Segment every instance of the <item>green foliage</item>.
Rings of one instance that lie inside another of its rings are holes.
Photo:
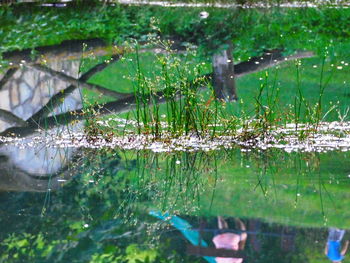
[[[126,254],[127,254],[126,258],[128,263],[150,263],[155,262],[155,260],[157,257],[157,251],[155,250],[142,250],[135,244],[131,245],[129,245],[126,250]]]
[[[188,50],[186,56],[181,57],[170,51],[167,44],[160,43],[167,47],[168,54],[157,56],[154,64],[160,67],[160,71],[158,75],[154,70],[152,78],[148,78],[143,72],[140,66],[140,60],[138,52],[136,52],[135,61],[136,72],[131,80],[134,86],[134,91],[136,99],[136,110],[135,112],[138,132],[149,133],[154,135],[158,138],[162,136],[163,130],[163,126],[161,122],[166,122],[167,128],[164,129],[169,133],[174,135],[189,134],[189,132],[194,132],[199,133],[205,130],[206,126],[215,116],[210,118],[212,111],[200,111],[206,102],[205,98],[198,92],[199,88],[203,86],[211,87],[202,73],[205,70],[202,63],[198,63],[192,58],[196,58],[195,51]],[[165,115],[160,110],[159,101],[165,98]],[[198,122],[198,117],[202,120],[200,125]],[[161,86],[162,95],[158,93]]]
[[[144,40],[147,34],[152,32],[152,18],[158,20],[161,36],[179,39],[184,42],[191,42],[204,47],[206,51],[214,50],[221,46],[228,41],[233,41],[235,45],[235,52],[243,59],[249,56],[260,54],[263,50],[283,47],[288,50],[303,49],[318,50],[331,40],[335,43],[347,40],[350,33],[349,17],[350,13],[349,9],[333,8],[267,9],[263,11],[255,9],[217,9],[208,7],[203,9],[185,8],[136,7],[87,4],[75,6],[59,9],[46,8],[30,5],[26,8],[8,7],[0,7],[1,22],[0,37],[2,41],[0,52],[17,49],[31,48],[39,46],[56,44],[64,40],[71,39],[102,38],[112,42],[120,43],[129,38]],[[199,15],[200,11],[207,11],[209,15],[208,19],[201,19]]]
[[[0,262],[29,262],[34,261],[38,262],[44,260],[51,252],[54,247],[58,242],[55,241],[51,243],[47,241],[42,233],[35,235],[24,233],[19,235],[12,234],[2,241],[1,247],[0,252],[1,250]]]

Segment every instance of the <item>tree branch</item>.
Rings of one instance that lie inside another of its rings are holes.
[[[71,94],[75,91],[77,87],[73,85],[70,85],[70,86],[54,95],[41,109],[30,118],[33,121],[37,122],[41,119],[48,116],[52,111],[55,107],[59,106],[65,99],[65,98]],[[99,72],[100,72],[106,68],[106,67],[111,64],[104,61],[103,62],[96,65],[90,69],[79,78],[79,81],[87,82],[92,76]],[[112,63],[117,61],[120,59],[121,55],[115,55],[111,57]]]
[[[80,81],[84,81],[85,82],[89,80],[92,76],[102,71],[108,66],[112,63],[114,63],[118,61],[122,56],[122,54],[115,54],[117,55],[112,55],[110,59],[112,61],[110,62],[103,61],[103,62],[96,65],[90,69],[79,78]]]
[[[116,98],[123,98],[128,96],[131,94],[122,93],[114,91],[111,90],[98,85],[86,83],[86,82],[80,80],[67,75],[61,72],[56,71],[49,68],[45,66],[39,64],[35,64],[30,67],[32,67],[53,77],[57,78],[72,85],[77,86],[81,86],[93,91],[98,92],[106,96],[110,96]]]
[[[9,68],[3,77],[0,81],[0,91],[3,87],[13,75],[17,72],[18,68],[10,68],[10,70]]]
[[[28,123],[11,112],[1,109],[0,110],[0,120],[5,122],[11,125],[21,126],[21,127],[29,125],[28,124]]]

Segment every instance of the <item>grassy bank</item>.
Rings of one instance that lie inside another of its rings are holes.
[[[144,7],[93,5],[88,4],[56,9],[31,5],[27,7],[13,6],[0,8],[1,26],[0,37],[2,41],[0,52],[56,44],[64,40],[73,39],[102,38],[110,42],[120,43],[131,38],[142,40],[148,33],[154,33],[151,21],[156,20],[160,29],[162,37],[169,37],[178,39],[184,42],[191,42],[199,45],[207,51],[216,50],[220,45],[228,40],[234,41],[236,56],[244,57],[260,53],[264,49],[282,48],[291,49],[323,49],[326,43],[332,40],[335,43],[347,41],[350,33],[349,17],[350,13],[349,9],[329,9],[325,8],[317,9],[310,8],[294,9],[224,9],[206,8],[202,9],[192,8],[178,8]],[[199,13],[206,10],[209,14],[208,19],[201,19]]]

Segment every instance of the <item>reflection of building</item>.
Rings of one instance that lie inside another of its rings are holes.
[[[45,191],[59,187],[68,177],[68,167],[71,161],[77,153],[77,149],[59,148],[49,148],[45,145],[45,141],[33,144],[29,143],[39,134],[34,133],[24,138],[20,145],[28,145],[23,148],[15,144],[0,144],[0,190],[25,191]],[[66,89],[70,84],[62,80],[53,77],[46,73],[31,67],[23,66],[0,75],[0,81],[2,78],[2,85],[0,88],[0,109],[11,116],[11,114],[21,120],[27,121],[36,113],[45,107],[50,107],[50,99],[56,94]],[[60,102],[49,110],[49,115],[62,113],[73,110],[78,109],[82,107],[82,99],[80,90],[77,87],[73,92],[69,94]],[[79,61],[62,61],[54,60],[49,62],[46,66],[58,72],[61,72],[71,77],[78,78],[79,68]],[[17,125],[3,118],[0,122],[0,132]],[[73,127],[70,125],[65,127],[57,127],[62,132],[66,129],[73,131],[81,129],[83,125],[76,125]]]
[[[69,171],[71,160],[77,155],[77,149],[70,148],[47,148],[42,144],[38,144],[34,147],[29,147],[23,148],[13,145],[4,145],[0,146],[0,190],[11,191],[46,191],[49,189],[55,190],[70,177],[71,171]]]
[[[106,44],[97,38],[88,40],[74,40],[64,41],[60,44],[51,46],[38,47],[34,50],[37,55],[33,56],[33,50],[28,49],[3,53],[2,58],[10,62],[13,67],[0,74],[0,133],[12,137],[13,135],[21,137],[20,146],[16,143],[6,144],[0,142],[0,190],[37,191],[44,191],[57,188],[69,176],[73,161],[78,155],[79,149],[73,148],[60,148],[48,146],[47,141],[51,134],[73,133],[83,130],[83,122],[72,124],[66,115],[77,116],[76,111],[82,108],[81,86],[94,90],[105,95],[119,98],[122,94],[97,85],[87,83],[89,78],[109,65],[109,61],[95,65],[79,77],[79,63],[85,51],[90,55],[100,56],[112,53],[112,60],[116,62],[120,55],[114,53],[118,51],[110,48],[106,48]],[[38,134],[37,129],[43,130],[43,134]]]
[[[33,68],[21,67],[10,77],[0,90],[0,109],[5,110],[12,113],[23,120],[27,120],[47,104],[52,96],[65,89],[70,84],[63,81],[52,77],[45,73]],[[58,107],[54,107],[53,112],[60,113],[79,108],[82,106],[82,100],[80,91],[77,88],[72,94],[68,95],[62,103]],[[75,61],[65,61],[61,62],[53,61],[47,66],[57,71],[62,72],[77,79],[79,70],[79,62]],[[1,120],[0,121],[0,132],[4,131],[12,125]],[[0,79],[4,76],[0,75]]]
[[[106,55],[107,49],[103,50],[104,44],[97,40],[84,41],[69,41],[56,46],[40,47],[35,50],[38,56],[33,58],[31,50],[14,51],[3,54],[3,58],[11,61],[13,68],[0,75],[0,133],[13,136],[13,134],[24,137],[29,141],[34,137],[38,128],[56,129],[63,123],[69,126],[69,130],[74,132],[81,128],[82,125],[70,126],[71,121],[85,118],[83,112],[72,111],[81,108],[82,104],[81,92],[77,86],[83,86],[88,89],[101,94],[118,99],[97,108],[100,114],[109,114],[113,112],[127,111],[136,106],[136,96],[132,93],[128,94],[113,91],[95,84],[88,84],[88,80],[91,76],[107,67],[109,61],[96,65],[79,77],[79,62],[72,60],[59,60],[63,58],[76,59],[83,58],[82,53],[88,51],[84,49],[90,46],[95,49],[98,55]],[[22,149],[15,145],[0,145],[0,155],[3,156],[0,163],[8,176],[12,173],[25,174],[32,177],[49,178],[53,175],[57,175],[75,154],[72,150],[68,150],[64,153],[60,150],[47,148],[44,135],[41,142],[36,144],[37,149],[26,147]],[[310,53],[302,53],[287,57],[283,57],[280,51],[267,54],[261,57],[253,58],[249,61],[233,65],[231,50],[229,49],[213,56],[213,74],[215,94],[218,98],[230,101],[236,99],[235,78],[250,73],[278,64],[290,59],[310,56]],[[122,51],[116,49],[111,59],[114,62],[118,60]],[[65,112],[69,113],[49,118],[44,118],[48,115],[60,114]],[[165,103],[164,96],[159,95],[159,103]],[[0,178],[0,183],[5,177]]]

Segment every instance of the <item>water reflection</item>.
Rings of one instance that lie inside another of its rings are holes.
[[[189,153],[157,154],[146,151],[135,152],[106,149],[84,149],[76,159],[72,152],[60,166],[65,166],[67,160],[73,160],[66,173],[73,177],[61,188],[50,192],[50,198],[44,193],[4,192],[0,194],[1,224],[9,224],[9,228],[0,230],[0,238],[5,242],[1,249],[9,255],[18,252],[13,242],[24,240],[31,242],[40,236],[46,247],[52,247],[48,255],[43,247],[35,247],[30,260],[43,259],[48,262],[63,262],[69,260],[85,261],[107,256],[116,261],[132,257],[153,258],[153,262],[164,260],[195,262],[228,260],[248,262],[266,262],[273,257],[276,262],[298,262],[303,258],[322,259],[327,232],[325,225],[349,229],[348,220],[347,166],[348,153],[335,153],[331,159],[328,155],[268,153],[256,152],[248,154],[235,150],[204,153]],[[53,164],[63,159],[57,158],[52,163],[51,172],[57,172],[61,169]],[[331,200],[339,200],[335,205]],[[174,260],[168,257],[173,254]],[[22,163],[21,169],[26,169]]]
[[[218,216],[218,230],[213,239],[213,243],[214,243],[216,248],[219,249],[231,250],[235,251],[244,250],[247,239],[246,226],[239,218],[235,219],[236,227],[242,232],[238,233],[231,233],[228,231],[229,227],[227,222],[222,216]],[[243,258],[227,258],[217,257],[215,261],[219,263],[222,262],[226,262],[239,263],[243,262]]]
[[[177,224],[176,229],[180,235],[169,234],[166,230],[162,230],[162,236],[161,240],[165,241],[167,238],[171,238],[177,242],[182,243],[181,235],[185,235],[185,231],[197,233],[197,244],[200,240],[201,245],[186,245],[186,253],[203,259],[201,262],[281,262],[300,262],[300,260],[316,260],[319,262],[325,262],[326,258],[323,254],[322,241],[327,235],[327,229],[323,228],[309,228],[291,227],[286,225],[272,224],[259,219],[245,218],[226,218],[225,220],[233,223],[239,220],[241,225],[247,225],[247,230],[241,231],[234,228],[226,228],[225,233],[235,238],[243,235],[247,235],[247,240],[244,244],[244,251],[235,251],[231,248],[218,248],[214,240],[218,232],[216,224],[217,218],[213,217],[198,218],[182,216],[181,221],[184,221],[181,225]],[[167,217],[167,222],[173,224],[173,218],[178,216]],[[240,243],[237,238],[235,244]],[[192,233],[192,239],[196,236]],[[187,229],[189,225],[192,229]],[[252,225],[259,226],[257,228]],[[192,244],[196,242],[190,241]]]
[[[43,191],[43,192],[55,190],[63,185],[70,177],[72,172],[68,168],[72,160],[76,156],[78,151],[75,149],[60,149],[46,148],[42,145],[38,145],[35,147],[21,149],[17,147],[5,146],[0,146],[0,165],[1,169],[0,184],[0,191]]]
[[[112,62],[118,61],[125,49],[116,47],[110,47],[99,39],[63,41],[60,45],[39,47],[35,49],[36,55],[31,55],[31,50],[13,51],[4,53],[3,58],[9,61],[10,68],[0,76],[0,132],[8,131],[4,134],[8,135],[14,132],[19,135],[26,133],[16,127],[25,127],[29,130],[50,128],[55,125],[66,124],[73,120],[80,120],[85,118],[82,109],[82,93],[81,88],[95,92],[116,100],[103,105],[97,105],[92,111],[99,111],[101,115],[126,112],[135,109],[137,99],[133,92],[128,93],[118,92],[102,86],[88,82],[91,77],[102,71]],[[213,54],[212,60],[213,74],[203,75],[207,78],[212,78],[215,94],[218,99],[228,101],[237,100],[236,78],[272,67],[284,62],[314,56],[312,52],[304,51],[288,56],[283,56],[283,50],[271,50],[261,56],[253,57],[246,61],[241,62],[234,65],[231,43]],[[78,59],[83,57],[84,52],[90,56],[113,55],[104,61],[97,64],[80,76],[80,63]],[[164,91],[159,91],[154,99],[158,103],[165,103]],[[147,48],[139,51],[146,52]]]
[[[46,105],[54,95],[66,89],[68,85],[67,83],[57,78],[53,78],[49,75],[33,68],[22,67],[15,70],[2,86],[0,92],[0,109],[11,113],[25,121],[29,119],[44,107],[52,107],[50,110],[51,114],[57,114],[81,108],[82,106],[82,98],[81,93],[78,88],[70,94],[58,105]],[[55,63],[51,62],[47,66],[57,71],[64,72],[70,76],[77,77],[79,69],[79,62],[75,61],[60,61]],[[13,126],[13,123],[6,122],[5,120],[0,120],[0,132],[1,132]]]
[[[329,259],[333,262],[340,262],[343,260],[346,253],[348,249],[349,244],[349,240],[346,240],[344,245],[343,247],[341,246],[342,240],[346,231],[341,229],[334,228],[330,228],[329,231],[327,241],[325,248],[325,253]]]
[[[46,145],[47,141],[52,133],[57,134],[64,132],[76,132],[82,129],[83,125],[70,125],[66,126],[58,126],[53,129],[48,129],[44,136],[35,130],[30,134],[21,140],[21,146],[16,143],[2,143],[0,146],[1,164],[0,190],[25,191],[41,191],[54,190],[60,187],[70,176],[68,166],[75,157],[80,149],[56,148],[51,148]],[[38,122],[37,116],[42,117],[60,114],[69,111],[82,108],[82,98],[80,88],[75,88],[61,100],[55,102],[51,99],[58,96],[69,87],[69,83],[57,78],[52,78],[49,74],[31,67],[26,66],[22,66],[17,68],[11,68],[2,76],[0,94],[0,132],[16,127],[27,127],[29,121]],[[73,77],[78,77],[79,71],[79,62],[70,60],[65,61],[57,60],[52,60],[45,65],[55,71],[62,72]]]
[[[3,79],[0,94],[0,105],[4,115],[1,129],[23,135],[21,145],[8,142],[0,145],[0,224],[9,227],[0,229],[0,237],[2,241],[0,262],[5,262],[16,256],[29,262],[195,262],[296,262],[322,259],[323,254],[314,252],[322,250],[327,233],[326,225],[349,229],[348,159],[350,153],[335,152],[330,155],[319,153],[297,153],[287,154],[277,150],[260,151],[256,150],[246,152],[236,148],[228,150],[190,152],[156,153],[148,151],[131,151],[101,147],[97,149],[66,147],[48,144],[49,134],[82,133],[86,131],[83,123],[69,124],[73,120],[84,120],[85,116],[80,115],[82,103],[78,87],[81,83],[85,88],[101,92],[118,99],[95,107],[102,115],[131,110],[135,97],[116,92],[108,91],[103,87],[87,83],[89,77],[107,67],[108,63],[102,62],[82,76],[78,76],[78,66],[73,60],[61,64],[31,65],[25,68],[9,69]],[[218,98],[231,100],[237,97],[234,78],[274,66],[287,60],[313,56],[311,52],[301,52],[289,57],[282,56],[282,50],[276,50],[237,64],[233,66],[231,50],[225,50],[213,56],[214,82],[224,76],[224,80],[215,86]],[[328,246],[327,255],[339,259],[340,236],[331,234],[327,242]],[[47,129],[39,137],[37,127]],[[23,128],[21,120],[28,122]]]

